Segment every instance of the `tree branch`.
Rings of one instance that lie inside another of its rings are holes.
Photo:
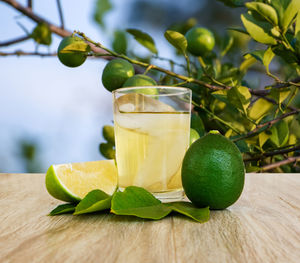
[[[264,159],[268,157],[278,155],[287,153],[292,152],[298,150],[300,150],[300,145],[298,145],[296,146],[291,148],[279,150],[274,151],[270,152],[266,152],[260,155],[255,156],[243,159],[245,163],[246,162],[255,161]]]
[[[0,42],[0,47],[7,46],[21,42],[25,41],[31,38],[31,37],[27,35],[25,36],[14,39],[2,42]]]
[[[104,50],[109,54],[114,57],[122,58],[128,61],[133,64],[146,68],[147,68],[151,65],[152,65],[152,69],[162,72],[170,76],[183,80],[183,81],[192,82],[205,87],[211,90],[219,90],[226,89],[218,86],[212,85],[203,81],[192,78],[186,77],[188,76],[181,75],[171,71],[152,64],[147,63],[132,59],[122,54],[119,54],[105,47],[100,43],[96,42],[89,38],[82,32],[78,31],[73,31],[80,36],[86,41],[92,44],[97,47],[98,47]],[[229,89],[232,87],[226,87]]]
[[[32,0],[27,0],[27,4],[28,8],[32,9]]]
[[[27,52],[19,50],[20,51],[8,52],[0,52],[0,56],[37,56],[44,57],[55,56],[58,54],[54,53],[48,53],[32,52]]]
[[[57,2],[57,4],[60,20],[61,24],[61,28],[64,29],[64,21],[62,9],[61,5],[60,0],[55,1]]]
[[[263,172],[279,167],[286,164],[293,163],[293,162],[296,163],[299,161],[300,161],[300,156],[295,156],[297,157],[290,157],[284,160],[270,164],[263,166],[260,171]]]
[[[1,1],[9,5],[23,14],[32,20],[38,23],[40,23],[42,22],[47,24],[52,32],[62,37],[66,37],[71,35],[72,33],[71,31],[67,30],[53,24],[44,18],[34,13],[31,9],[20,4],[17,1],[13,0],[0,0],[1,3]],[[93,46],[91,46],[91,49],[95,52],[104,54],[105,52],[100,48]]]
[[[272,127],[274,124],[287,117],[298,113],[300,112],[300,110],[296,109],[296,110],[283,114],[277,118],[274,119],[270,121],[257,125],[255,129],[252,130],[246,134],[232,140],[234,142],[251,137],[252,137],[260,133],[260,129],[267,127],[267,129]]]

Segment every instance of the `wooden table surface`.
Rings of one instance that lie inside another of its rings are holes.
[[[171,216],[159,221],[153,221],[107,214],[94,214],[77,216],[65,215],[51,217],[46,215],[60,203],[47,193],[44,183],[45,174],[0,174],[0,262],[127,262],[225,262],[300,262],[300,174],[247,174],[244,191],[239,201],[225,211],[211,211],[211,218],[207,223],[201,224],[188,219],[182,216]]]

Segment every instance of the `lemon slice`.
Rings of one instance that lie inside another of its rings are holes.
[[[117,190],[118,180],[117,169],[114,160],[100,160],[102,161],[97,161],[77,163],[62,164],[56,165],[51,165],[46,174],[46,187],[50,195],[60,200],[71,202],[77,202],[84,198],[86,194],[95,189],[99,189],[110,195],[111,195]]]

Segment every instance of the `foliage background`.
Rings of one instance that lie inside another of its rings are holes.
[[[112,119],[110,94],[101,87],[100,78],[102,69],[105,63],[100,60],[90,60],[78,69],[67,69],[58,63],[57,59],[49,58],[26,58],[18,59],[4,56],[1,61],[3,76],[1,87],[5,96],[1,96],[0,135],[0,144],[3,150],[1,151],[0,168],[5,171],[44,171],[52,163],[82,161],[101,158],[98,152],[98,145],[101,140],[101,127]],[[151,34],[164,57],[176,55],[170,51],[169,45],[163,37],[163,33],[170,24],[193,17],[197,20],[199,25],[207,27],[222,36],[225,30],[229,26],[241,25],[239,13],[246,10],[236,9],[231,9],[216,1],[202,1],[190,0],[182,2],[165,0],[161,1],[111,1],[113,9],[104,18],[103,23],[93,21],[93,16],[97,8],[95,1],[86,1],[84,5],[68,5],[63,1],[63,8],[68,29],[79,29],[95,40],[100,40],[104,45],[109,46],[112,38],[114,29],[124,29],[130,27],[139,28]],[[30,32],[35,25],[13,12],[9,13],[7,6],[0,5],[1,22],[8,25],[4,34],[0,34],[0,40],[12,38],[22,31],[15,21],[21,22]],[[252,49],[261,48],[261,45],[244,37],[238,37],[233,49],[234,55],[227,57],[231,61],[241,59],[247,48]],[[59,21],[54,1],[50,0],[41,4],[34,2],[34,10],[59,25]],[[263,67],[259,65],[251,69],[245,80],[252,86],[263,86],[271,80],[265,76]],[[1,51],[9,52],[18,48],[24,48],[34,50],[34,45],[30,39],[27,44],[17,45],[12,48],[1,48]],[[271,63],[271,70],[279,74],[287,73],[287,69],[276,63]],[[137,53],[141,56],[147,54],[144,49],[137,46]],[[100,0],[100,7],[109,6],[107,0]],[[57,37],[49,50],[54,50],[58,42]],[[131,40],[129,46],[136,45]],[[10,76],[18,74],[17,79]],[[26,5],[28,1],[19,1]],[[39,47],[39,50],[49,51]],[[157,64],[164,65],[164,61]]]

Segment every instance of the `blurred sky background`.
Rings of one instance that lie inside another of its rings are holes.
[[[45,172],[51,164],[94,160],[103,159],[98,150],[99,143],[103,141],[101,130],[103,125],[112,123],[112,103],[111,94],[102,87],[101,80],[101,73],[107,61],[100,59],[89,59],[81,66],[77,68],[68,68],[62,65],[56,57],[0,57],[0,172]],[[177,21],[182,21],[190,17],[197,17],[199,25],[222,31],[228,26],[239,22],[239,15],[215,0],[189,0],[183,1],[161,0],[146,1],[138,0],[110,0],[114,8],[104,17],[106,28],[102,29],[93,20],[93,16],[96,0],[77,1],[62,0],[66,29],[83,31],[91,38],[109,46],[114,29],[138,28],[151,34],[159,48],[161,56],[165,57],[174,55],[172,49],[163,37],[163,33],[169,25]],[[4,3],[0,2],[0,42],[24,35],[23,30],[16,24],[17,20],[31,32],[35,24]],[[56,1],[52,0],[33,1],[34,12],[59,26],[59,22]],[[0,51],[14,51],[20,49],[24,51],[34,51],[36,47],[32,39],[23,43],[0,49]],[[24,148],[34,144],[36,153],[33,162],[30,167],[24,158]],[[42,52],[55,52],[61,38],[53,34],[53,42],[50,48],[40,46],[38,50]],[[19,3],[26,4],[26,0]]]

